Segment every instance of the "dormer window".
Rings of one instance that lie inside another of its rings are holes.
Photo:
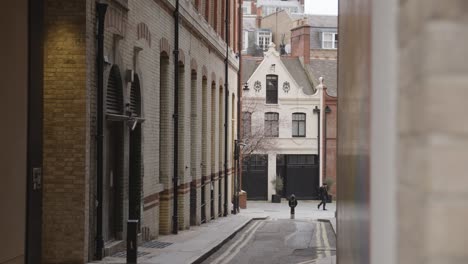
[[[334,32],[322,32],[322,48],[325,49],[337,49],[338,47],[338,33]]]
[[[272,35],[272,33],[268,31],[258,31],[257,34],[257,44],[259,48],[265,51],[268,50],[268,47],[271,41]]]

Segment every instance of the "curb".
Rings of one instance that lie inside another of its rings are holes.
[[[325,222],[329,224],[335,235],[336,238],[336,231],[332,223],[331,224],[331,219],[317,219],[317,221],[321,222]]]
[[[229,236],[222,241],[217,245],[199,257],[195,260],[190,263],[193,264],[199,264],[201,263],[208,258],[214,253],[219,250],[219,249],[236,235],[236,234],[242,230],[249,224],[253,221],[261,220],[265,220],[269,217],[254,217],[256,218],[252,218],[242,225]]]

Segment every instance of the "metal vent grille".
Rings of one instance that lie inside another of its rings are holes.
[[[120,75],[117,68],[112,68],[109,78],[107,87],[106,104],[106,112],[114,114],[123,114],[123,94]]]
[[[150,248],[164,248],[169,246],[173,244],[174,243],[162,242],[154,240],[153,241],[149,241],[141,245],[141,247]]]
[[[111,256],[113,257],[122,258],[126,258],[126,251],[120,251],[122,252],[115,253],[115,254]],[[151,253],[147,252],[138,251],[137,253],[137,257],[141,257],[149,254]]]

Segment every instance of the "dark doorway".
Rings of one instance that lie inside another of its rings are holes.
[[[103,203],[104,209],[104,217],[103,221],[104,231],[104,240],[108,241],[116,239],[121,239],[121,235],[123,218],[123,165],[124,161],[123,148],[123,144],[124,140],[123,133],[124,124],[120,121],[108,119],[106,125],[106,130],[105,137],[106,141],[105,164],[104,189],[104,199]],[[123,92],[120,72],[117,66],[113,66],[111,70],[106,91],[106,115],[123,115]]]
[[[243,171],[242,185],[242,189],[247,192],[247,196],[249,200],[268,200],[268,155],[251,155],[248,157],[244,157],[242,169]]]
[[[130,147],[129,170],[129,219],[134,219],[139,220],[138,228],[140,231],[141,221],[141,213],[142,181],[142,170],[141,139],[142,131],[141,124],[135,124],[135,127],[131,126],[130,137]],[[136,118],[141,116],[141,103],[140,84],[138,76],[136,74],[133,83],[132,83],[130,95],[130,111],[132,116]]]
[[[109,122],[107,127],[108,131],[107,137],[107,146],[106,171],[104,184],[105,188],[105,194],[108,202],[103,204],[108,206],[105,211],[107,214],[107,222],[104,226],[104,230],[108,229],[104,236],[105,241],[115,240],[120,238],[119,233],[122,229],[122,202],[123,194],[122,196],[123,176],[123,142],[122,123],[118,122]]]
[[[286,171],[285,175],[286,195],[289,196],[293,194],[295,195],[297,199],[316,199],[318,195],[319,181],[318,155],[286,155]]]
[[[203,178],[202,182],[201,191],[201,223],[206,223],[206,187],[207,184]]]

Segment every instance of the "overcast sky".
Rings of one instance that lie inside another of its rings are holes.
[[[305,12],[311,14],[324,14],[337,15],[338,11],[338,0],[305,0]]]

